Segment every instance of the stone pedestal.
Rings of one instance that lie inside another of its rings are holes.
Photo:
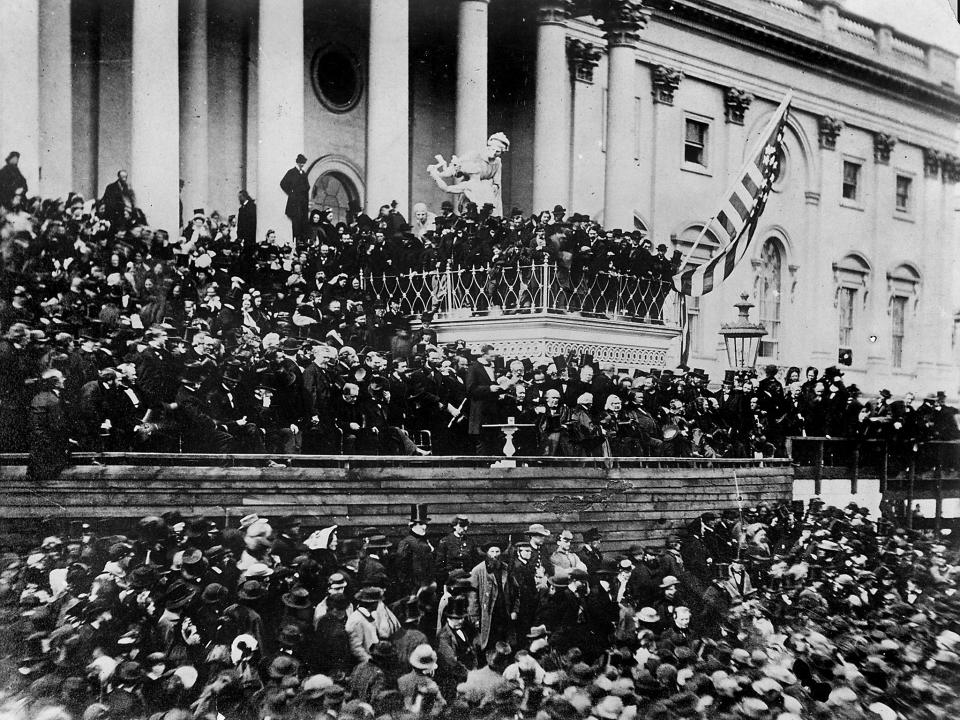
[[[292,242],[291,224],[285,214],[286,196],[278,186],[285,172],[294,166],[297,153],[312,156],[304,147],[304,58],[303,0],[272,0],[260,3],[259,16],[257,102],[257,176],[258,233],[262,238],[269,229],[276,229],[279,241]]]
[[[488,0],[460,0],[459,11],[456,98],[455,153],[460,154],[477,150],[485,146],[487,134],[488,94]]]
[[[46,197],[65,197],[74,188],[72,174],[73,152],[73,133],[71,31],[71,0],[41,0],[40,5],[39,89],[40,125],[40,154],[38,161],[41,168],[40,192]]]
[[[410,189],[409,124],[405,121],[409,114],[409,0],[370,0],[370,29],[368,54],[369,90],[367,97],[366,162],[367,214],[376,218],[380,206],[395,200],[399,202],[399,210],[408,218]]]
[[[137,205],[143,210],[151,227],[165,229],[174,236],[178,235],[179,213],[179,154],[180,132],[178,48],[179,42],[178,3],[167,0],[135,0],[133,10],[132,55],[132,150],[130,182],[136,194]]]
[[[11,150],[21,152],[19,167],[28,184],[28,195],[39,194],[39,167],[43,161],[40,155],[40,54],[40,13],[39,0],[16,0],[4,3],[0,12],[0,75],[0,140],[4,144],[0,151],[0,163]]]
[[[535,113],[533,158],[533,211],[551,210],[556,203],[567,206],[570,183],[571,101],[571,84],[566,55],[566,21],[569,17],[570,0],[543,0],[538,11]]]
[[[180,149],[180,162],[184,187],[181,193],[185,213],[188,217],[193,208],[203,208],[209,213],[209,209],[208,82],[207,16],[207,0],[189,0],[183,3],[183,46],[181,50],[182,86],[180,109],[180,127],[183,134]]]

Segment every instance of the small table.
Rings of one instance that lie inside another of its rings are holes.
[[[531,423],[516,423],[514,417],[509,417],[507,423],[499,424],[485,424],[481,427],[492,429],[499,429],[505,437],[505,443],[503,451],[506,459],[493,463],[492,467],[516,467],[516,461],[512,459],[516,452],[516,448],[513,442],[513,436],[519,429],[536,427]]]

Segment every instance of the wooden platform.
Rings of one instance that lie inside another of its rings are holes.
[[[476,536],[515,534],[534,522],[542,522],[556,532],[561,526],[580,532],[592,526],[600,529],[609,550],[624,549],[636,542],[660,542],[665,535],[702,512],[737,506],[737,491],[745,504],[792,498],[793,470],[787,460],[736,460],[620,459],[608,462],[591,459],[529,459],[536,467],[490,468],[495,458],[393,458],[326,456],[290,456],[291,468],[265,468],[263,458],[248,456],[160,456],[102,455],[78,457],[79,465],[65,470],[59,479],[41,485],[27,480],[24,456],[0,455],[0,541],[12,546],[44,532],[62,532],[72,520],[96,518],[109,530],[129,528],[140,516],[178,509],[184,516],[200,514],[236,526],[238,518],[253,512],[268,517],[290,514],[301,516],[306,527],[339,524],[346,538],[363,526],[377,526],[393,538],[405,532],[410,503],[428,503],[435,529],[441,531],[458,511],[470,515]]]

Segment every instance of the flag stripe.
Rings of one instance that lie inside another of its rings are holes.
[[[698,267],[684,269],[674,276],[674,284],[684,295],[699,296],[709,293],[725,281],[746,254],[753,238],[759,218],[765,208],[778,163],[778,155],[790,106],[789,96],[781,105],[777,113],[771,120],[770,130],[756,156],[748,159],[729,195],[722,198],[718,211],[705,226],[719,232],[725,242],[719,254]]]

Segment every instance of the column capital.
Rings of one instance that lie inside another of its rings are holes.
[[[726,120],[729,124],[744,125],[744,117],[752,102],[754,97],[751,93],[741,88],[731,87],[726,89],[724,100]]]
[[[941,162],[943,181],[950,184],[960,182],[960,158],[952,154],[945,154],[942,158]]]
[[[842,120],[829,116],[821,116],[818,121],[819,144],[821,148],[829,150],[835,150],[837,139],[844,125]]]
[[[537,5],[536,21],[538,25],[549,24],[558,24],[563,25],[572,15],[574,4],[573,0],[538,0]]]
[[[609,47],[622,46],[633,46],[639,39],[639,33],[649,22],[650,10],[643,5],[643,0],[594,0],[591,13],[602,22]]]
[[[652,92],[655,103],[661,103],[667,105],[673,105],[674,95],[684,75],[683,71],[677,68],[673,68],[663,65],[657,65],[652,70]]]
[[[873,139],[874,151],[874,159],[877,164],[889,164],[891,154],[894,147],[896,145],[897,139],[891,135],[880,132],[876,132]]]
[[[573,76],[576,80],[592,84],[594,70],[599,62],[603,50],[600,46],[575,38],[567,37],[566,42],[567,56]]]
[[[945,159],[945,154],[937,150],[929,148],[923,148],[924,166],[925,176],[929,178],[935,178],[940,175],[941,167],[944,163]]]

